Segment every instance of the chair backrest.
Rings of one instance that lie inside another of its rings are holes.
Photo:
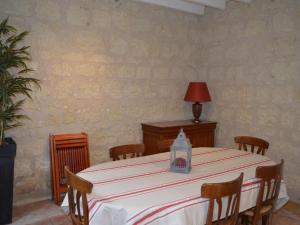
[[[110,148],[110,156],[113,160],[114,161],[122,159],[120,157],[121,155],[123,159],[126,159],[128,154],[129,156],[130,154],[130,158],[138,157],[143,155],[145,150],[145,148],[144,144],[130,144],[126,145],[123,145],[117,146]]]
[[[162,140],[159,140],[157,143],[157,147],[160,153],[166,152],[170,152],[170,148],[174,141],[174,139],[166,139]]]
[[[238,149],[248,151],[248,145],[250,148],[249,150],[253,153],[264,155],[269,146],[269,143],[266,141],[262,139],[256,137],[246,136],[238,136],[234,138],[235,143],[238,144]]]
[[[234,180],[228,182],[220,183],[211,183],[203,184],[201,188],[201,197],[209,198],[209,205],[207,217],[206,225],[212,225],[214,217],[214,207],[216,201],[218,208],[217,220],[218,222],[222,220],[222,224],[231,225],[236,225],[238,219],[240,202],[241,190],[243,179],[243,172],[239,177]],[[222,213],[223,207],[222,198],[224,199],[227,196],[227,207],[225,213],[224,218],[222,218]]]
[[[88,225],[89,223],[89,213],[87,199],[87,193],[91,193],[93,186],[93,184],[91,183],[71,172],[67,166],[65,166],[65,173],[67,182],[68,194],[69,214],[73,223],[73,224],[80,225]]]
[[[275,204],[278,197],[282,178],[283,176],[283,170],[284,160],[281,160],[280,164],[269,166],[263,166],[257,167],[256,172],[256,177],[261,179],[260,180],[260,187],[256,205],[254,212],[254,215],[253,222],[258,221],[260,217],[260,209],[265,206],[269,206],[271,212],[274,208],[274,204]],[[252,223],[255,224],[257,223]]]
[[[51,162],[52,184],[53,192],[53,196],[56,204],[60,204],[61,199],[60,193],[66,192],[66,183],[65,178],[64,167],[67,165],[73,173],[77,173],[82,170],[90,166],[88,142],[88,138],[86,133],[78,133],[76,134],[64,134],[50,135]]]

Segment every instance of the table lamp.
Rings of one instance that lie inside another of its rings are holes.
[[[194,102],[194,103],[192,106],[194,119],[194,123],[198,123],[200,122],[200,118],[199,120],[202,110],[202,106],[201,102],[207,102],[211,101],[211,99],[207,86],[205,82],[190,82],[185,96],[184,99],[185,101]]]

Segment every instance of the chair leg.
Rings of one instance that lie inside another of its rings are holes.
[[[262,225],[269,225],[270,224],[269,221],[269,215],[266,215],[262,217]]]
[[[242,215],[241,218],[241,224],[246,225],[250,224],[249,223],[248,216]]]
[[[244,216],[242,215],[240,215],[240,219],[241,225],[244,225]]]
[[[269,216],[268,223],[268,225],[272,225],[273,223],[273,214],[272,212]]]

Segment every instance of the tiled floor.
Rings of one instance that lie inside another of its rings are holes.
[[[72,225],[72,224],[68,217],[61,208],[57,206],[53,203],[49,201],[42,201],[40,202],[34,203],[22,206],[16,207],[14,209],[13,225]],[[273,225],[300,225],[300,205],[293,203],[288,203],[284,208],[280,210],[274,215],[273,220]]]
[[[72,225],[72,224],[69,218],[66,214],[62,209],[62,208],[54,204],[53,202],[49,201],[42,201],[34,203],[33,203],[22,206],[16,207],[14,207],[13,214],[13,225]]]

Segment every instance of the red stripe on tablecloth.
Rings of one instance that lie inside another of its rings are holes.
[[[89,205],[91,201],[96,201],[94,200],[99,201],[104,200],[115,197],[116,196],[121,195],[125,195],[129,193],[127,192],[123,192],[125,193],[121,193],[117,195],[109,195],[104,197],[104,199],[102,196],[102,199],[96,199],[98,198],[91,199],[88,201]],[[246,155],[250,155],[253,153],[248,153],[250,152],[241,154],[241,156]],[[93,202],[89,208],[91,210],[93,207],[94,205]],[[134,191],[146,190],[145,189],[145,188],[143,189],[138,189]],[[158,186],[154,186],[157,187],[163,187],[160,185],[156,185]],[[187,179],[183,179],[180,181],[185,180]],[[191,179],[190,177],[189,179]]]
[[[169,161],[170,159],[169,157],[166,159],[157,160],[141,163],[127,164],[118,166],[105,168],[101,168],[93,170],[82,171],[78,174],[94,172],[99,171],[103,171],[117,169],[126,167],[137,166],[143,165],[156,163],[158,162]],[[207,154],[214,153],[228,149],[229,148],[222,148],[217,150],[201,153],[194,154],[191,156],[195,156]]]
[[[147,208],[146,208],[134,215],[125,222],[127,222],[131,221],[131,220],[140,215],[144,212],[154,207],[156,207],[160,205],[164,205],[169,204],[176,202],[181,201],[184,199],[189,199],[197,197],[199,198],[199,194],[197,195],[195,195],[186,197],[179,199],[174,200],[167,203],[153,205]]]
[[[89,202],[92,201],[94,201],[89,208],[90,211],[93,207],[94,207],[95,203],[101,201],[105,201],[122,197],[127,196],[125,197],[130,196],[145,192],[147,192],[148,194],[149,191],[161,189],[173,186],[176,186],[181,184],[193,182],[201,179],[215,176],[236,170],[252,166],[252,165],[256,165],[261,163],[270,161],[272,161],[268,159],[263,161],[254,163],[239,167],[235,167],[226,171],[220,172],[214,174],[210,174],[203,176],[204,175],[198,176],[196,176],[192,178],[178,180],[174,182],[167,183],[163,185],[158,185],[148,188],[138,189],[134,191],[121,193],[117,195],[106,196],[106,197],[99,199],[95,198],[90,200]]]
[[[184,183],[193,182],[200,179],[206,178],[206,179],[210,177],[216,176],[230,172],[248,167],[259,164],[267,162],[272,160],[267,159],[269,160],[266,160],[254,163],[239,167],[235,168],[232,168],[226,171],[216,173],[203,176],[186,179],[182,179],[181,181],[176,181],[176,183],[172,183],[144,189],[139,190],[128,193],[120,194],[120,195],[107,198],[97,199],[89,208],[89,210],[93,210],[92,209],[95,205],[97,202],[102,201],[115,199],[119,197],[126,197],[130,196],[134,194],[138,194],[144,192],[156,190],[173,186],[178,186],[184,184]],[[91,215],[91,219],[92,219],[102,204],[99,204],[99,205],[92,216]]]
[[[199,197],[197,198],[201,198],[201,196],[197,195],[194,195],[190,196],[180,199],[175,200],[167,203],[154,205],[155,206],[151,206],[134,215],[125,222],[128,222],[136,217],[140,215],[144,212],[154,207],[156,207],[160,205],[164,205],[176,202],[182,201],[183,199],[187,199],[192,200],[193,197],[193,199],[197,196]],[[252,180],[255,179],[254,181],[247,183],[243,184],[242,186],[243,188],[246,187],[256,184],[259,184],[260,182],[261,181],[256,178],[252,178],[248,180]],[[260,186],[257,186],[253,187],[249,188],[251,189],[245,189],[241,191],[244,192],[254,189],[258,188]],[[280,182],[284,183],[284,180],[283,180]]]
[[[135,178],[148,176],[158,174],[169,172],[169,169],[163,169],[165,170],[152,171],[152,172],[137,174],[135,175],[122,177],[111,179],[99,181],[92,181],[92,183],[96,185],[100,184],[104,184],[114,182],[122,181],[131,179]],[[229,159],[246,156],[252,154],[254,154],[250,152],[249,154],[249,152],[245,154],[241,154],[230,156],[219,159],[206,162],[198,163],[192,165],[192,167],[195,167],[217,162]]]
[[[172,203],[179,204],[199,198],[201,198],[201,196],[197,195],[195,196],[191,196],[183,198],[183,199],[175,200],[168,203],[162,204],[164,205],[169,204],[166,206],[169,206],[171,202]],[[160,205],[161,204],[159,204],[149,207],[134,215],[126,221],[128,222],[130,221],[144,212],[154,207],[156,207]],[[243,184],[242,183],[242,187],[245,187],[256,184],[260,182],[259,180],[256,180],[251,182]],[[248,179],[251,180],[256,179],[254,178],[250,178],[252,179]],[[185,201],[183,201],[181,200],[185,199]],[[182,202],[179,202],[180,201]]]
[[[206,202],[208,202],[208,200],[202,200],[202,201],[194,203],[188,204],[190,205],[183,206],[172,211],[161,216],[157,217],[145,224],[145,225],[148,224],[149,224],[156,220],[166,216],[183,208],[187,208],[186,207],[194,205],[199,204]],[[132,224],[134,225],[138,224],[136,223]]]
[[[149,218],[150,217],[151,217],[156,214],[159,213],[164,210],[172,207],[178,205],[183,204],[190,201],[196,200],[197,198],[199,199],[201,198],[200,194],[199,196],[194,198],[195,199],[187,199],[184,201],[178,202],[171,204],[169,204],[158,209],[146,215],[137,221],[133,223],[135,224],[132,225],[135,225]],[[244,187],[245,187],[255,184],[259,183],[259,181],[254,181],[241,185]],[[133,217],[127,221],[127,222],[131,220],[135,217],[137,216],[137,215]]]
[[[188,204],[190,205],[186,205],[179,208],[175,209],[174,210],[167,213],[161,216],[159,216],[150,221],[145,224],[146,225],[147,225],[155,221],[156,220],[166,216],[179,210],[183,208],[184,208],[194,205],[203,203],[208,201],[207,199],[205,200],[203,200],[199,202]],[[259,188],[259,186],[255,187],[253,187],[249,189],[241,191],[244,192],[248,191]],[[141,222],[136,222],[132,225],[136,225]]]

